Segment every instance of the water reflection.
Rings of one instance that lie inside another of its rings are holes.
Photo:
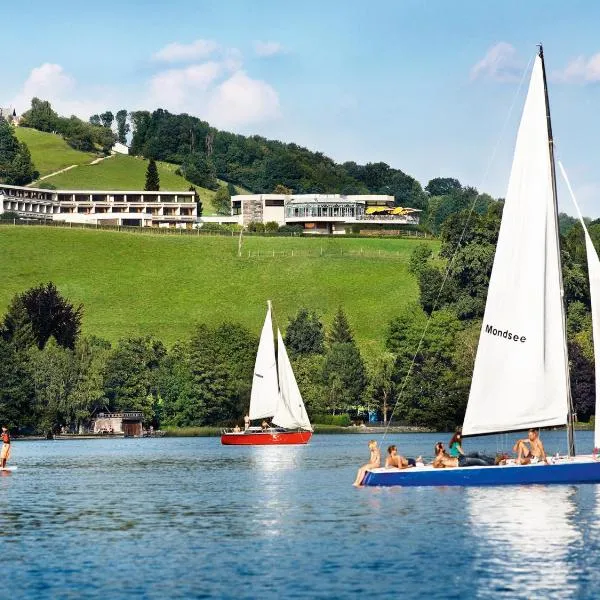
[[[486,571],[489,576],[477,591],[478,597],[522,597],[567,598],[576,596],[577,588],[569,561],[570,551],[580,542],[581,532],[576,528],[574,519],[576,508],[574,500],[577,488],[568,486],[522,486],[497,488],[471,488],[467,490],[467,517],[470,521],[477,545],[474,557],[476,572]]]

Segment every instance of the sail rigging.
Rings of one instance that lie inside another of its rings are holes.
[[[250,420],[262,419],[273,416],[278,402],[279,392],[277,377],[277,368],[273,336],[271,310],[271,305],[268,301],[268,309],[261,333],[255,364],[251,393],[249,415]]]
[[[251,394],[249,416],[251,420],[271,418],[274,424],[280,427],[291,429],[297,428],[313,431],[293,371],[280,331],[277,331],[278,341],[278,355],[276,359],[272,325],[271,305],[268,301],[268,310],[262,330],[256,359]]]
[[[550,132],[543,62],[541,54],[536,57],[518,134],[494,262],[489,284],[487,300],[463,430],[465,436],[567,424],[569,411],[569,381],[565,339],[566,335],[563,306],[553,161],[550,145]]]
[[[570,183],[563,165],[559,163],[560,169],[576,209],[581,224],[584,232],[587,261],[590,292],[592,323],[592,331],[594,351],[595,383],[595,416],[600,415],[600,260],[589,233]],[[597,417],[595,420],[594,441],[594,447],[596,450],[600,449],[600,422]]]

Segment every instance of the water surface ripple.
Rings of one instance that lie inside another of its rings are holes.
[[[0,477],[0,539],[3,567],[13,597],[24,598],[335,598],[367,595],[371,598],[595,598],[600,585],[598,562],[600,539],[600,486],[530,486],[494,488],[426,488],[354,489],[351,485],[356,469],[368,456],[365,435],[315,436],[308,446],[247,448],[222,447],[216,438],[14,442],[12,462],[20,467],[16,473]],[[431,454],[434,442],[448,436],[424,434],[400,435],[390,435],[382,444],[396,443],[405,455]],[[514,436],[467,440],[465,448],[491,452],[509,448]],[[545,433],[547,450],[563,452],[566,446],[563,432]],[[578,432],[580,452],[590,452],[592,433]]]

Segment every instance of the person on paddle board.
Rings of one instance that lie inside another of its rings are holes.
[[[2,426],[2,432],[1,436],[2,442],[2,447],[0,451],[0,468],[5,469],[7,461],[10,457],[10,447],[11,442],[10,435],[6,426]]]

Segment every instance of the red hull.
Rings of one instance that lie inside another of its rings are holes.
[[[298,431],[294,432],[280,432],[224,433],[221,437],[221,443],[224,445],[278,445],[301,444],[306,444],[312,436],[312,432],[308,431]]]

